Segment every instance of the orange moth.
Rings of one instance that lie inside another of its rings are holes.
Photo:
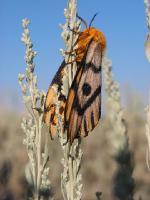
[[[86,25],[86,29],[78,33],[78,38],[76,42],[74,50],[69,53],[75,53],[75,59],[76,60],[72,61],[77,63],[77,71],[70,88],[68,94],[67,98],[61,93],[62,79],[64,71],[64,67],[68,64],[63,61],[63,62],[55,76],[49,88],[45,102],[44,121],[49,126],[49,130],[52,137],[56,134],[56,125],[58,122],[58,117],[56,111],[55,97],[57,97],[60,102],[59,114],[63,115],[64,119],[64,128],[67,132],[67,137],[71,144],[75,138],[82,136],[87,136],[89,132],[93,130],[96,126],[100,118],[101,114],[101,68],[102,60],[106,46],[106,40],[104,34],[99,30],[91,26],[92,22],[96,15],[94,15],[89,26],[88,27],[86,23],[80,16],[79,19]],[[57,88],[57,90],[54,89]]]

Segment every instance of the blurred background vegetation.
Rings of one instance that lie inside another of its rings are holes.
[[[4,106],[0,115],[0,189],[0,199],[10,200],[14,199],[15,200],[27,199],[31,194],[31,186],[28,186],[25,177],[25,171],[27,163],[27,156],[25,148],[23,144],[22,139],[24,136],[20,127],[21,119],[25,113],[16,111],[13,109],[4,109]],[[88,137],[83,140],[83,150],[84,154],[81,166],[81,171],[83,175],[83,199],[89,200],[91,199],[95,199],[95,192],[102,192],[102,199],[110,200],[115,199],[112,194],[113,181],[116,170],[116,164],[111,155],[112,150],[109,139],[109,132],[111,128],[109,125],[109,121],[104,113],[100,124]],[[124,99],[125,118],[127,122],[128,129],[129,143],[131,149],[134,155],[134,166],[133,177],[135,180],[135,193],[134,195],[135,199],[139,199],[140,195],[144,200],[149,200],[150,190],[150,175],[146,165],[146,161],[145,160],[147,143],[145,135],[145,121],[144,106],[141,96],[128,89],[126,91],[127,95]],[[56,138],[53,142],[49,139],[50,153],[49,151],[50,159],[49,165],[50,169],[50,178],[52,187],[52,191],[55,199],[62,199],[60,185],[60,175],[62,168],[60,161],[62,155],[60,145]],[[110,112],[107,109],[106,107],[106,112]]]

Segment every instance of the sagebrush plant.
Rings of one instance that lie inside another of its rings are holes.
[[[150,63],[150,4],[149,0],[144,0],[145,5],[146,9],[145,8],[146,15],[146,19],[148,31],[146,40],[144,45],[145,49],[145,53],[148,60]],[[147,122],[145,126],[147,127],[145,127],[146,129],[146,135],[148,143],[147,151],[146,152],[146,161],[149,171],[150,169],[150,163],[149,165],[150,161],[150,92],[149,95],[148,105],[146,109],[147,115]]]
[[[108,134],[108,138],[112,146],[111,149],[111,153],[115,160],[118,168],[114,177],[114,181],[113,192],[116,197],[121,200],[133,200],[134,184],[134,179],[132,178],[133,168],[134,167],[133,162],[133,158],[132,154],[129,149],[129,146],[127,132],[128,131],[126,122],[124,118],[123,117],[123,110],[121,106],[119,87],[118,83],[114,80],[112,70],[112,62],[106,56],[103,60],[103,64],[104,82],[105,90],[107,97],[108,112],[107,112],[109,120],[110,120],[111,131],[106,134]]]
[[[146,132],[146,134],[148,145],[146,153],[146,163],[149,170],[150,170],[150,97],[149,95],[149,100],[148,105],[146,109],[147,115],[147,122],[145,126]]]
[[[63,133],[63,129],[60,128],[58,134],[60,139],[60,143],[62,147],[64,157],[62,158],[61,162],[64,168],[64,169],[61,175],[61,189],[63,196],[64,200],[80,200],[82,195],[82,182],[81,184],[82,177],[80,173],[80,168],[82,156],[81,144],[81,140],[80,138],[75,140],[71,146],[70,142],[69,140],[66,144],[67,138],[67,133]],[[65,45],[65,50],[61,50],[62,54],[64,57],[66,63],[70,63],[72,64],[67,64],[63,78],[62,92],[66,97],[67,99],[69,89],[71,85],[76,72],[77,67],[76,62],[71,62],[75,59],[75,55],[66,55],[65,52],[71,52],[73,49],[75,45],[74,45],[78,37],[79,36],[72,31],[70,30],[76,30],[78,33],[80,30],[80,21],[76,21],[77,9],[77,1],[75,0],[69,0],[68,5],[66,9],[64,9],[64,14],[66,19],[66,23],[64,25],[60,25],[62,29],[63,30],[61,35],[64,41]],[[61,124],[61,115],[59,119],[59,120]],[[59,100],[58,102],[58,108],[59,106]]]
[[[37,77],[34,72],[35,68],[33,61],[36,54],[32,49],[33,45],[30,38],[28,26],[29,24],[29,20],[24,18],[23,23],[24,32],[22,35],[22,40],[26,46],[26,54],[25,58],[27,66],[25,74],[19,74],[19,82],[23,95],[24,102],[30,115],[29,118],[24,118],[22,123],[22,127],[26,135],[24,142],[26,145],[29,158],[29,163],[26,170],[26,176],[28,180],[34,189],[34,199],[40,199],[41,195],[41,190],[50,190],[50,182],[48,178],[49,168],[46,166],[49,158],[48,153],[47,140],[45,140],[44,147],[44,153],[41,148],[42,142],[42,138],[45,136],[42,133],[43,121],[42,123],[44,109],[45,93],[39,90],[37,86]],[[64,171],[61,175],[61,186],[63,198],[70,200],[77,199],[75,200],[81,199],[82,192],[81,191],[82,187],[81,180],[81,174],[79,173],[81,160],[82,156],[82,152],[80,147],[81,143],[81,139],[77,139],[71,146],[69,142],[65,142],[67,141],[66,134],[63,134],[63,121],[60,115],[57,130],[64,156],[62,159],[62,163],[64,167]],[[70,0],[67,7],[64,12],[66,19],[66,23],[61,26],[63,30],[62,35],[66,47],[65,51],[62,50],[61,51],[64,56],[66,63],[70,62],[74,59],[74,56],[66,55],[64,51],[70,52],[73,46],[77,39],[77,35],[70,30],[75,28],[78,32],[80,27],[80,21],[76,22],[76,10],[77,2],[74,0]],[[72,62],[73,63],[68,65],[65,69],[65,74],[63,80],[62,93],[67,97],[69,88],[75,75],[76,69],[76,63]],[[60,101],[58,99],[56,103],[58,110]]]
[[[149,62],[150,62],[150,4],[149,0],[144,0],[145,6],[146,10],[145,8],[146,16],[146,20],[148,31],[145,43],[144,45],[145,49],[145,53]]]
[[[50,182],[48,178],[49,171],[49,167],[47,167],[48,159],[49,161],[48,148],[46,134],[43,134],[43,121],[42,123],[44,106],[45,93],[39,90],[37,84],[37,77],[35,74],[35,66],[34,59],[37,53],[33,49],[33,45],[31,40],[28,26],[30,22],[28,19],[23,19],[22,24],[23,28],[23,32],[21,40],[25,44],[26,48],[25,56],[26,68],[24,73],[18,75],[19,83],[23,95],[23,99],[28,115],[27,117],[23,118],[21,126],[25,134],[25,138],[24,138],[23,142],[26,146],[29,162],[26,168],[26,177],[28,182],[33,188],[33,195],[34,199],[39,200],[45,193],[50,195]],[[44,144],[44,148],[42,148],[42,139]]]

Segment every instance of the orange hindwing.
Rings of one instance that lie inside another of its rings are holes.
[[[58,119],[58,114],[62,115],[62,119],[64,116],[64,110],[66,101],[66,97],[61,93],[62,80],[64,73],[64,69],[66,65],[65,61],[64,60],[60,67],[53,79],[49,87],[46,97],[44,108],[44,112],[43,121],[48,125],[50,134],[52,139],[54,137],[57,131]],[[56,112],[56,103],[59,99],[60,104],[59,111],[59,113]]]

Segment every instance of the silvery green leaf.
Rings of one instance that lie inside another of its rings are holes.
[[[31,96],[24,96],[23,99],[25,103],[27,103],[31,101]]]
[[[65,8],[64,11],[64,16],[67,18],[69,18],[69,14],[68,9]]]
[[[25,174],[27,181],[30,185],[33,185],[33,180],[32,171],[30,163],[28,163],[25,167]]]
[[[21,84],[21,90],[25,95],[27,91],[27,86],[25,84]]]
[[[26,145],[27,143],[26,139],[23,139],[23,144]]]
[[[29,25],[30,21],[30,20],[26,18],[22,20],[22,24],[23,28],[25,28]]]
[[[33,78],[33,83],[36,84],[37,84],[37,75],[34,75]]]
[[[148,60],[150,63],[150,32],[147,36],[147,38],[144,45],[145,49],[145,53]]]
[[[40,92],[41,105],[42,106],[43,106],[45,102],[45,98],[46,96],[45,92],[41,91],[43,92]]]
[[[149,0],[144,0],[144,3],[149,5]]]
[[[19,81],[23,81],[25,77],[25,74],[19,74],[18,77]]]
[[[27,28],[24,29],[24,33],[27,37],[29,34],[29,29]]]

